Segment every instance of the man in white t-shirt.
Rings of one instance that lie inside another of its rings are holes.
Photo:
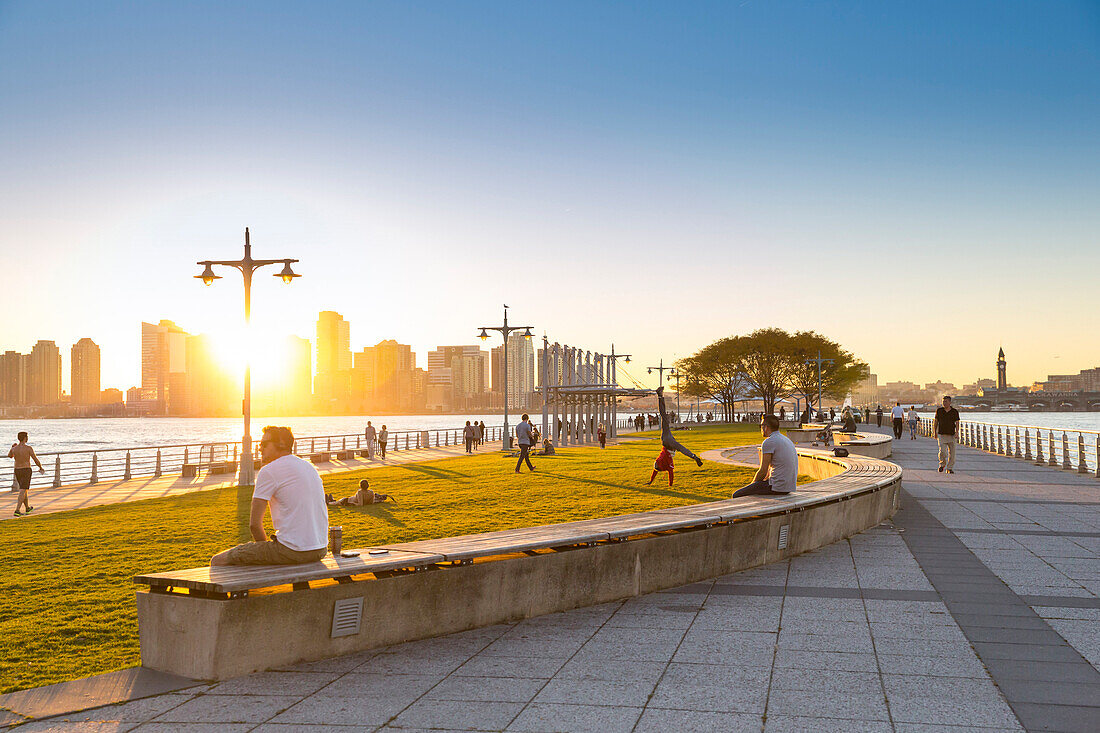
[[[764,440],[761,446],[761,463],[753,482],[733,492],[732,497],[738,497],[750,495],[787,495],[796,490],[798,467],[798,458],[796,448],[791,440],[779,432],[779,419],[774,415],[767,414],[762,416],[760,427]]]
[[[269,426],[264,428],[260,443],[263,465],[257,476],[251,506],[249,527],[254,541],[238,545],[213,557],[210,565],[285,565],[316,562],[326,556],[328,541],[328,515],[323,483],[315,468],[308,462],[292,454],[294,439],[290,428]],[[269,506],[275,534],[269,538],[264,529],[263,518]]]
[[[894,438],[897,439],[902,439],[905,414],[905,410],[900,404],[900,402],[896,402],[895,406],[891,410],[892,423]]]

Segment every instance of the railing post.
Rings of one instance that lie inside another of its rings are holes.
[[[406,433],[405,438],[405,450],[409,450],[409,437],[408,433]]]
[[[185,447],[183,455],[183,459],[182,462],[185,466],[188,462],[188,456],[189,452],[187,447]]]
[[[327,451],[331,451],[331,437],[329,437],[328,439],[327,437],[326,449]]]
[[[1096,468],[1094,474],[1096,478],[1100,478],[1100,433],[1096,437],[1095,453],[1094,454]]]
[[[1018,426],[1015,430],[1015,448],[1014,457],[1018,459],[1022,458],[1020,443],[1020,432]]]
[[[125,457],[125,467],[123,480],[129,480],[132,478],[131,473],[131,454],[128,450]]]
[[[1046,465],[1043,453],[1042,444],[1042,438],[1041,431],[1037,429],[1035,434],[1036,440],[1036,457],[1035,464],[1041,466]]]
[[[1088,469],[1085,452],[1085,445],[1083,433],[1078,433],[1078,473],[1084,474],[1088,473]]]
[[[162,453],[160,449],[158,449],[156,455],[156,461],[155,466],[154,477],[160,477],[162,474]]]
[[[91,477],[89,483],[94,484],[98,482],[98,457],[97,453],[93,452],[91,473]]]
[[[1005,453],[1004,443],[1002,430],[1001,426],[997,426],[997,453],[1000,455],[1004,455]]]
[[[56,456],[55,457],[54,476],[52,484],[55,488],[61,486],[61,462],[60,455]]]
[[[238,445],[235,443],[233,443],[233,450],[232,459],[233,463],[237,463],[238,459]]]
[[[1070,461],[1069,455],[1068,438],[1066,431],[1063,431],[1062,441],[1063,453],[1063,457],[1062,468],[1065,470],[1072,470],[1073,467]]]
[[[342,450],[346,450],[346,437],[345,437],[343,438],[342,439]]]
[[[1057,457],[1057,450],[1053,430],[1049,430],[1048,435],[1048,465],[1052,467],[1058,467],[1059,463]]]
[[[357,435],[356,438],[356,449],[359,449],[361,446],[361,437],[363,436]]]
[[[1030,436],[1029,429],[1025,427],[1024,436],[1024,460],[1031,461],[1032,457],[1030,442]]]
[[[311,444],[310,453],[312,454],[316,452],[315,447],[315,439],[311,438]]]

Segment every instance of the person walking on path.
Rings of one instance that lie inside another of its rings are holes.
[[[891,410],[892,426],[895,439],[901,439],[903,432],[903,428],[905,416],[905,411],[898,401]]]
[[[386,460],[386,453],[388,438],[388,433],[387,426],[383,425],[380,432],[378,433],[378,437],[380,449],[380,456],[382,460]]]
[[[598,426],[597,435],[601,448],[606,448],[606,431],[602,423]]]
[[[328,512],[323,483],[319,474],[312,464],[292,454],[294,439],[289,427],[266,426],[260,444],[263,466],[257,474],[250,510],[249,527],[253,541],[241,544],[215,555],[210,562],[211,566],[230,565],[288,565],[318,562],[328,553]],[[276,534],[269,538],[264,527],[264,516],[269,507]]]
[[[864,409],[865,417],[863,422],[870,425],[871,415],[871,411],[869,406]]]
[[[463,437],[465,445],[465,452],[468,454],[472,454],[473,450],[473,445],[476,438],[476,431],[469,420],[467,420],[463,432]]]
[[[14,513],[15,516],[21,516],[25,513],[28,514],[33,511],[33,507],[29,504],[29,490],[33,471],[31,467],[32,461],[37,465],[40,473],[44,473],[44,469],[34,450],[28,443],[28,432],[20,431],[17,435],[18,442],[13,444],[9,450],[8,457],[14,459],[14,475],[19,488],[18,498]],[[25,512],[20,512],[20,506],[25,506]]]
[[[952,405],[951,396],[944,396],[941,407],[936,410],[934,421],[934,430],[938,443],[938,471],[953,474],[956,451],[957,429],[960,416],[957,410]]]
[[[367,451],[368,459],[373,460],[374,456],[374,442],[377,437],[377,430],[372,426],[371,421],[368,421],[365,431],[365,438],[367,445]]]
[[[752,495],[787,495],[795,490],[797,481],[798,461],[797,452],[792,441],[779,432],[779,420],[773,415],[763,415],[760,428],[764,438],[761,448],[761,462],[753,482],[733,492],[731,498]]]
[[[695,461],[700,468],[702,465],[702,459],[678,442],[672,435],[669,413],[665,410],[665,402],[663,392],[663,386],[657,388],[658,403],[660,415],[661,435],[661,439],[662,445],[672,453],[679,452]]]
[[[876,410],[877,427],[882,427],[883,411],[881,405],[879,405]]]
[[[520,451],[520,455],[515,468],[515,473],[521,473],[521,467],[525,462],[531,473],[536,471],[530,460],[529,453],[533,444],[532,431],[532,427],[530,423],[528,414],[524,413],[519,424],[516,428],[516,433]]]
[[[485,434],[486,430],[484,420],[479,423],[475,421],[474,426],[477,431],[477,444],[479,447],[484,443],[485,439]]]
[[[907,415],[909,425],[910,437],[911,440],[916,440],[917,436],[917,429],[919,422],[919,416],[914,405],[911,405]]]

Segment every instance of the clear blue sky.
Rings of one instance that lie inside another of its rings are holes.
[[[644,362],[688,354],[717,337],[768,325],[819,330],[859,353],[883,379],[968,381],[993,374],[997,347],[1004,344],[1015,384],[1100,364],[1094,329],[1100,246],[1100,2],[1040,2],[408,3],[0,2],[0,255],[6,263],[0,348],[27,350],[36,338],[55,338],[64,349],[85,335],[104,346],[104,386],[138,382],[140,320],[173,319],[194,332],[231,329],[240,316],[240,287],[227,278],[208,291],[195,284],[195,259],[238,257],[244,226],[251,226],[256,256],[299,257],[304,278],[284,290],[265,280],[255,295],[259,321],[312,338],[317,310],[337,309],[351,320],[353,346],[396,337],[422,353],[437,344],[469,342],[476,326],[499,318],[500,302],[554,339],[598,349],[614,341]]]

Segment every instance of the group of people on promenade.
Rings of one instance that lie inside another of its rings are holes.
[[[465,446],[465,452],[471,454],[485,442],[486,426],[484,421],[480,422],[467,420],[463,432],[463,438]]]

